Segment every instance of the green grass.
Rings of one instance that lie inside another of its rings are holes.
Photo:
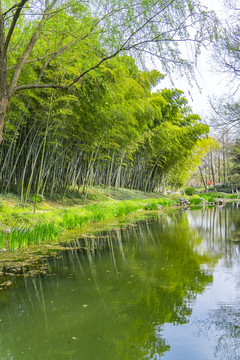
[[[33,215],[31,207],[19,206],[18,198],[9,196],[5,198],[1,197],[0,208],[0,221],[2,232],[0,229],[0,250],[6,248],[10,250],[14,250],[20,248],[25,248],[33,244],[39,244],[43,242],[49,243],[59,237],[64,231],[69,230],[77,229],[92,222],[100,222],[106,220],[110,220],[116,217],[123,217],[138,211],[154,211],[158,209],[158,205],[165,207],[170,206],[177,202],[179,195],[170,195],[168,198],[164,197],[159,198],[157,194],[153,197],[149,199],[149,194],[135,190],[119,189],[97,189],[89,189],[91,199],[97,199],[98,203],[89,203],[85,206],[71,207],[72,208],[60,207],[54,208],[54,203],[38,205],[38,211]],[[236,198],[235,194],[223,194],[215,192],[211,192],[187,197],[192,205],[202,205],[201,197],[208,202],[214,202],[216,198]],[[2,231],[7,228],[12,230],[8,233]],[[117,198],[124,201],[116,201]],[[103,198],[105,201],[98,201]]]
[[[196,194],[198,195],[189,196],[189,200],[191,205],[195,205],[202,204],[202,200],[199,198],[203,198],[206,202],[215,202],[216,198],[234,199],[238,199],[240,197],[236,194],[224,194],[217,192],[212,192],[212,191],[208,193],[203,192]]]
[[[123,189],[119,188],[117,189],[113,188],[109,188],[104,190],[105,195],[113,199],[118,200],[140,200],[152,198],[159,198],[159,194],[153,193],[148,193],[137,190]]]
[[[39,244],[42,242],[50,242],[55,239],[66,230],[76,229],[91,222],[98,222],[116,217],[123,217],[140,210],[157,210],[159,204],[165,207],[173,204],[175,200],[165,199],[149,199],[147,200],[128,200],[120,202],[105,202],[87,205],[84,207],[68,209],[58,209],[33,214],[29,212],[19,213],[11,213],[7,212],[7,217],[14,225],[9,234],[2,231],[0,231],[0,249],[5,248],[12,250],[26,247],[32,244]]]
[[[212,191],[208,193],[202,192],[195,195],[191,196],[188,197],[189,200],[191,205],[195,205],[202,204],[203,202],[201,199],[201,198],[210,203],[211,202],[215,202],[216,198],[235,199],[239,198],[239,196],[235,194],[224,194],[217,192],[212,192]]]
[[[198,193],[198,195],[204,198],[206,197],[219,198],[228,198],[233,199],[238,198],[238,195],[236,194],[228,194],[216,192],[212,192],[212,191],[208,193],[202,192]]]
[[[216,198],[220,198],[233,199],[238,199],[239,197],[239,195],[237,194],[223,194],[218,192],[214,192],[210,191],[212,192],[206,193],[203,192],[198,194],[199,196],[203,198],[208,202],[214,202]]]

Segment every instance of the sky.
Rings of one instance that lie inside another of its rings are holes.
[[[223,75],[216,72],[214,68],[214,64],[211,58],[211,50],[209,46],[209,49],[202,49],[201,55],[199,57],[196,72],[196,77],[199,87],[194,82],[190,85],[185,77],[179,78],[173,76],[174,86],[171,83],[168,77],[166,75],[164,80],[156,88],[161,89],[166,87],[171,88],[175,87],[184,91],[186,97],[194,113],[199,114],[205,122],[209,118],[211,110],[210,109],[209,99],[220,96],[227,92],[228,85],[227,80]],[[220,19],[222,19],[227,16],[226,7],[224,9],[223,0],[200,0],[200,2],[211,10],[215,11]]]

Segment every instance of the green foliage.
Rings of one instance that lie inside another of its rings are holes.
[[[186,189],[185,187],[185,194],[189,196],[191,196],[195,194],[196,192],[195,188],[191,187],[187,187]]]
[[[145,208],[147,210],[157,210],[157,204],[155,203],[148,203]]]
[[[182,59],[177,41],[196,37],[196,55],[199,51],[199,47],[215,26],[213,14],[203,11],[198,1],[187,0],[165,4],[161,2],[144,1],[137,4],[132,0],[127,2],[98,0],[89,2],[56,0],[51,16],[43,21],[39,37],[20,73],[16,86],[27,84],[38,84],[42,88],[16,91],[9,104],[4,131],[4,142],[1,152],[0,182],[2,192],[12,191],[21,195],[20,203],[28,202],[30,194],[37,194],[37,201],[46,193],[53,195],[55,191],[62,194],[62,202],[69,192],[83,187],[83,197],[87,197],[87,190],[90,185],[120,187],[148,191],[159,191],[165,183],[166,177],[173,188],[184,185],[191,169],[189,164],[198,146],[198,141],[206,136],[209,130],[207,126],[202,124],[198,115],[193,114],[182,91],[178,89],[164,89],[153,93],[153,89],[165,76],[155,69],[151,71],[141,71],[132,57],[126,52],[134,47],[134,54],[138,52],[137,60],[146,51],[161,56],[163,69],[169,73],[174,67],[186,72],[192,69],[192,63]],[[24,52],[25,47],[41,22],[41,12],[49,1],[36,6],[37,1],[31,1],[23,8],[12,36],[8,56],[8,81],[11,81],[14,69]],[[71,92],[47,88],[43,84],[55,84],[68,87],[71,83]],[[7,35],[11,22],[11,14],[16,8],[11,9],[10,2],[3,5],[5,12],[10,6],[9,21],[5,22]],[[192,20],[196,31],[192,32],[182,19]],[[38,16],[28,14],[39,8]],[[155,21],[161,12],[161,21]]]
[[[227,198],[234,199],[239,198],[239,195],[237,194],[231,194],[227,196]]]
[[[12,141],[12,131],[9,130],[9,139],[3,147],[3,156],[4,162],[0,172],[3,191],[9,191],[11,187],[16,191],[21,191],[21,203],[27,201],[30,193],[37,193],[39,202],[46,191],[51,194],[55,191],[64,193],[63,201],[66,193],[84,184],[84,192],[90,185],[123,186],[148,191],[153,191],[164,182],[164,178],[168,176],[170,185],[177,187],[183,185],[189,173],[189,163],[192,159],[192,151],[196,152],[199,140],[205,137],[208,132],[208,127],[202,124],[198,116],[191,113],[181,90],[173,89],[165,89],[152,94],[151,89],[164,77],[157,71],[140,71],[132,58],[125,55],[113,58],[96,72],[86,75],[81,84],[73,94],[45,90],[23,93],[14,98],[29,106],[26,110],[19,110],[14,101],[10,105],[11,113],[16,113],[16,117],[7,119],[16,128],[15,136],[17,146]],[[10,155],[17,160],[11,169],[10,164]],[[22,131],[18,133],[19,117],[23,119],[20,124]],[[129,173],[128,181],[123,180],[125,171]],[[139,185],[133,185],[136,178],[140,178]],[[15,177],[21,179],[16,188]],[[36,188],[39,183],[39,192]],[[53,72],[49,77],[54,76]]]
[[[191,205],[199,205],[203,203],[202,199],[200,199],[198,195],[194,195],[190,197],[189,200]]]

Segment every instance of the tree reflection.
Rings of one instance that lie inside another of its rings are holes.
[[[208,319],[202,325],[201,327],[203,334],[209,337],[212,333],[217,339],[217,344],[215,348],[215,358],[221,360],[238,360],[240,357],[240,326],[239,322],[240,314],[240,309],[238,305],[232,306],[223,305],[217,309],[211,311],[208,315]]]
[[[19,359],[22,351],[25,359],[103,359],[107,360],[160,359],[171,348],[162,335],[161,329],[165,323],[182,324],[188,322],[192,312],[193,303],[198,293],[201,293],[212,280],[212,274],[201,265],[210,264],[212,269],[217,260],[201,249],[202,238],[197,230],[189,227],[187,214],[174,214],[160,217],[154,221],[141,222],[125,229],[101,233],[97,237],[75,241],[75,250],[64,252],[61,258],[50,263],[53,272],[57,275],[51,278],[41,277],[17,282],[18,289],[9,290],[10,303],[0,306],[3,317],[0,342],[2,359]],[[27,348],[31,348],[28,354]]]
[[[223,258],[227,267],[231,268],[235,260],[239,258],[240,240],[240,220],[238,203],[228,203],[223,207],[205,207],[197,211],[192,211],[189,215],[190,224],[194,229],[198,229],[199,233],[204,239],[204,246],[212,256],[219,255]]]

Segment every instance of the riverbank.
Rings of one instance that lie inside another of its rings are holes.
[[[62,203],[55,200],[42,201],[37,207],[37,211],[33,214],[33,204],[28,204],[24,207],[18,203],[16,198],[8,196],[1,199],[0,223],[0,274],[24,273],[29,271],[38,261],[49,256],[56,256],[58,252],[62,250],[62,244],[68,240],[84,236],[100,229],[108,228],[119,225],[124,222],[130,222],[161,212],[165,209],[174,208],[178,201],[179,194],[164,196],[123,189],[110,189],[106,190],[98,189],[92,189],[87,206],[76,202],[80,199],[69,199],[76,204],[69,207],[69,202]],[[214,199],[214,194],[205,194],[205,199],[197,195],[186,197],[191,205],[202,205],[208,201]],[[40,272],[45,270],[38,265]],[[220,196],[215,194],[215,198]]]
[[[123,222],[137,220],[155,212],[160,208],[169,207],[174,203],[174,199],[165,198],[158,195],[145,193],[123,189],[119,190],[103,191],[100,189],[94,189],[89,193],[88,204],[86,205],[81,204],[79,198],[65,199],[65,203],[58,201],[46,200],[38,204],[36,212],[33,214],[33,204],[29,203],[24,207],[18,201],[17,197],[9,195],[1,198],[0,225],[0,275],[19,274],[33,272],[36,267],[36,263],[49,256],[56,256],[58,252],[62,250],[62,243],[68,240],[84,236],[100,229],[109,228],[119,225]],[[41,265],[37,265],[39,272],[44,271],[44,265],[41,270]],[[149,198],[154,195],[156,198]],[[69,206],[71,202],[73,205]]]

